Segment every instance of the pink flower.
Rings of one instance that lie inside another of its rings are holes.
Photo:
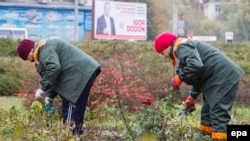
[[[142,104],[151,105],[152,105],[153,102],[151,98],[147,98],[147,99],[141,101]]]

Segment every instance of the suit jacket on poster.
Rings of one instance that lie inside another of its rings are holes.
[[[97,20],[97,23],[96,34],[104,34],[103,31],[107,26],[104,15],[100,16]],[[116,33],[115,29],[114,20],[111,16],[110,18],[111,30],[111,35],[115,35]]]

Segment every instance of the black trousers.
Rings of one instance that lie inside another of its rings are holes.
[[[73,105],[66,100],[64,98],[62,101],[62,107],[63,119],[64,123],[68,120],[73,120],[75,123],[75,128],[79,128],[78,129],[82,128],[83,123],[84,115],[86,109],[91,88],[96,78],[100,72],[100,70],[97,70],[91,77],[89,81],[86,86],[82,92],[80,97],[75,105]],[[71,107],[72,109],[73,110],[69,111]],[[67,118],[71,117],[70,118],[70,119]]]

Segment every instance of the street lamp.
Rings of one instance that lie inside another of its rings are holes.
[[[178,10],[176,6],[176,0],[173,0],[173,18],[172,16],[173,20],[172,25],[173,23],[172,27],[172,29],[173,27],[172,32],[176,34],[177,32],[177,16]]]

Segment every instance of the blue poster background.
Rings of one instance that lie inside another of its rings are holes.
[[[66,41],[74,41],[74,33],[75,35],[74,28],[75,25],[74,20],[74,9],[69,9],[57,8],[59,9],[51,8],[28,7],[14,7],[0,6],[0,27],[5,27],[26,28],[28,32],[28,38],[32,39],[37,40],[45,38],[59,38]],[[80,9],[78,12],[78,28],[77,26],[78,32],[78,41],[84,41],[84,30],[91,30],[92,21],[91,10],[85,11]],[[85,17],[86,14],[86,19]]]
[[[84,18],[85,24],[85,25],[84,29],[88,31],[92,30],[92,15],[91,11],[86,11],[85,13],[84,11],[84,16],[85,20]]]

